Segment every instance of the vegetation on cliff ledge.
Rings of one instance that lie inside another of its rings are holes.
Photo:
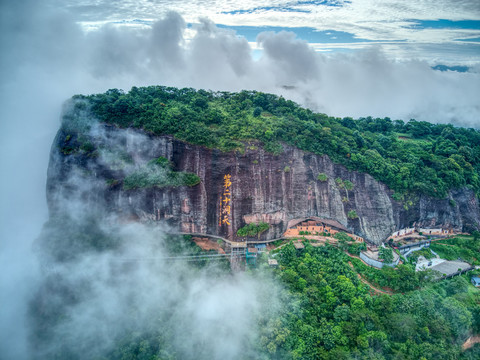
[[[406,193],[421,193],[436,197],[445,197],[449,189],[468,187],[480,194],[480,131],[473,129],[458,128],[445,124],[436,125],[423,121],[411,120],[407,122],[385,118],[337,118],[313,112],[279,96],[253,91],[243,91],[238,93],[199,91],[189,88],[180,89],[160,86],[134,87],[127,93],[113,88],[102,94],[74,97],[89,100],[93,114],[102,121],[122,127],[136,127],[155,134],[169,134],[191,143],[224,150],[242,149],[241,141],[254,139],[263,142],[266,150],[275,153],[282,152],[281,142],[318,154],[326,154],[334,161],[352,170],[366,172],[396,191],[396,198],[400,200]]]
[[[176,186],[194,186],[200,183],[200,179],[196,174],[183,172],[176,172],[172,170],[172,165],[166,158],[160,157],[150,161],[144,166],[125,177],[123,184],[123,189],[128,190],[139,188],[160,187],[158,188]]]
[[[261,236],[259,235],[269,229],[269,223],[261,222],[257,224],[253,223],[248,224],[241,228],[237,230],[237,235],[242,237],[246,237]]]

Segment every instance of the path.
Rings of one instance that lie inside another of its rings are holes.
[[[188,235],[202,237],[209,237],[214,239],[221,240],[235,247],[237,246],[240,247],[245,247],[249,244],[259,244],[270,243],[276,241],[285,239],[284,237],[276,238],[277,239],[261,240],[255,240],[237,241],[233,241],[220,236],[203,233],[178,232],[174,233],[180,235]]]
[[[154,257],[148,257],[126,258],[116,258],[115,261],[128,262],[150,262],[172,260],[195,261],[202,259],[214,259],[227,258],[233,256],[230,254],[210,254],[191,254],[174,256]],[[241,256],[245,255],[245,251],[240,252],[235,252],[235,256]]]
[[[371,265],[367,264],[364,260],[359,257],[353,255],[347,252],[345,252],[346,255],[350,257],[358,260],[362,262],[363,264],[367,266],[372,267]]]
[[[370,287],[374,292],[374,293],[379,294],[393,295],[393,292],[384,290],[376,287],[368,281],[365,279],[357,272],[356,271],[350,260],[348,263],[351,268],[355,271],[360,281]],[[367,265],[364,261],[359,258],[356,257],[349,254],[346,254],[349,256],[360,260],[365,264]]]
[[[475,344],[480,343],[480,335],[475,335],[470,337],[463,343],[462,348],[464,350],[466,350],[474,346]]]

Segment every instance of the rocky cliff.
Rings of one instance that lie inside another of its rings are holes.
[[[380,243],[394,231],[414,224],[431,227],[450,226],[457,230],[472,230],[480,225],[480,208],[474,193],[467,189],[451,191],[447,199],[441,200],[420,196],[407,205],[393,199],[391,190],[367,174],[348,170],[343,166],[334,163],[327,157],[304,152],[286,145],[282,154],[274,155],[269,153],[256,143],[246,143],[243,151],[223,152],[189,144],[167,136],[153,136],[138,130],[119,128],[103,124],[96,124],[83,134],[69,132],[65,126],[59,130],[52,148],[47,184],[47,196],[51,215],[67,211],[71,213],[97,210],[103,215],[116,215],[125,220],[153,221],[167,224],[177,231],[216,235],[239,241],[236,231],[247,223],[263,221],[270,224],[269,230],[261,235],[261,239],[281,238],[289,220],[317,216],[337,220],[357,234],[374,243]],[[174,170],[195,173],[200,177],[200,183],[194,186],[158,187],[125,190],[123,184],[125,177],[157,157],[164,157],[172,163]],[[349,180],[354,188],[348,190],[335,179]],[[326,174],[326,179],[318,180],[318,174]]]

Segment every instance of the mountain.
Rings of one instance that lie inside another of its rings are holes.
[[[461,231],[479,230],[480,218],[478,172],[480,153],[479,131],[413,121],[406,124],[388,119],[338,119],[311,112],[273,95],[251,92],[232,94],[159,87],[133,88],[129,95],[117,90],[93,96],[76,96],[66,103],[60,128],[53,144],[48,172],[47,197],[51,215],[89,211],[105,216],[114,215],[125,221],[150,221],[168,224],[177,232],[208,234],[241,241],[236,231],[250,223],[269,223],[269,229],[258,236],[262,241],[281,237],[291,220],[315,216],[336,220],[353,232],[374,243],[382,243],[393,231],[416,224],[425,227],[443,227]],[[290,134],[294,126],[296,135]]]

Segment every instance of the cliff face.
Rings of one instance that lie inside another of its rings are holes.
[[[165,222],[180,232],[209,234],[237,240],[236,231],[249,222],[261,221],[270,223],[270,229],[260,238],[271,239],[281,237],[289,220],[316,216],[335,219],[359,235],[372,242],[379,243],[396,230],[416,223],[423,226],[450,226],[458,230],[470,230],[480,223],[480,211],[478,202],[473,192],[468,190],[453,190],[447,199],[442,200],[420,197],[407,209],[400,203],[392,199],[392,191],[369,175],[348,170],[343,166],[332,163],[328,157],[307,153],[286,145],[282,154],[276,156],[266,152],[256,144],[246,144],[244,152],[222,152],[185,143],[168,136],[155,137],[132,129],[127,130],[105,125],[95,125],[81,141],[96,149],[90,152],[79,149],[65,151],[66,145],[80,140],[60,129],[53,146],[48,173],[47,196],[51,213],[100,210],[104,214],[114,214],[123,218]],[[174,164],[174,170],[196,173],[202,181],[197,186],[123,190],[122,180],[135,169],[160,156],[167,158]],[[353,189],[347,191],[334,181],[338,178],[353,183]],[[328,176],[326,181],[317,180],[319,172]],[[352,216],[352,209],[358,217]]]

